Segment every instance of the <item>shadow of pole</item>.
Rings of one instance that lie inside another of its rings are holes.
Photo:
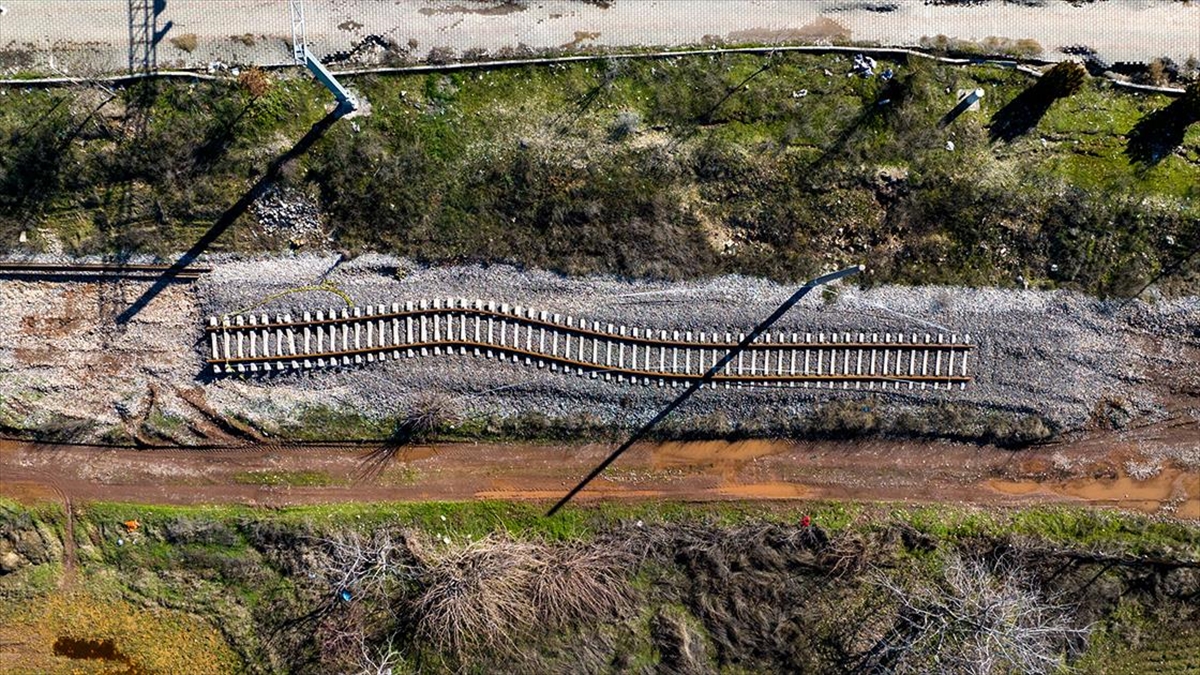
[[[173,26],[173,21],[169,21],[160,29],[158,24],[159,18],[165,11],[167,0],[127,0],[129,34],[128,57],[128,71],[133,74],[153,72],[157,67],[157,45]]]
[[[755,340],[768,329],[810,292],[817,287],[860,272],[864,267],[856,266],[818,277],[808,282],[782,304],[767,318],[761,322],[732,349],[697,380],[693,381],[684,391],[650,420],[636,431],[548,511],[547,517],[552,516],[564,506],[622,454],[643,438],[673,411],[685,402],[703,386],[712,382],[717,375]]]
[[[347,110],[340,106],[320,120],[292,147],[271,162],[267,170],[241,198],[226,210],[197,242],[163,273],[161,277],[122,313],[115,319],[118,325],[125,325],[156,297],[189,265],[232,225],[279,175],[281,168],[289,161],[305,153]]]

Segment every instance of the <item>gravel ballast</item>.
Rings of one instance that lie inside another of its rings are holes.
[[[204,367],[203,327],[209,316],[248,311],[273,315],[345,307],[335,289],[359,305],[400,303],[438,297],[491,300],[606,323],[658,330],[748,332],[796,289],[739,275],[687,282],[631,281],[608,277],[575,278],[505,266],[428,267],[383,255],[365,255],[348,261],[334,254],[252,258],[214,257],[206,262],[213,270],[193,284],[173,283],[125,326],[114,325],[114,318],[150,287],[149,282],[3,282],[0,289],[0,423],[26,429],[57,416],[89,423],[94,438],[107,427],[145,418],[153,408],[191,424],[211,411],[258,421],[267,429],[296,418],[312,406],[326,406],[383,418],[406,414],[431,394],[449,402],[459,415],[503,417],[528,413],[629,426],[647,420],[680,390],[598,379],[468,355],[441,355],[372,363],[354,367],[253,376],[214,376]],[[947,402],[968,404],[986,412],[1040,416],[1057,429],[1082,428],[1106,405],[1115,403],[1125,416],[1154,418],[1164,415],[1173,392],[1194,390],[1200,379],[1196,345],[1200,332],[1200,297],[1127,303],[1098,300],[1070,292],[892,286],[863,290],[845,282],[812,293],[778,322],[772,332],[929,333],[968,335],[975,346],[967,371],[976,379],[963,390],[862,390],[734,387],[700,391],[680,412],[682,421],[716,414],[732,425],[806,414],[815,404],[833,399],[871,399],[873,407],[916,411]],[[326,285],[329,290],[287,291]]]

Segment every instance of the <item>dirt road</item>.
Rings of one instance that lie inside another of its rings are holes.
[[[768,500],[825,499],[1016,506],[1024,504],[1059,502],[1118,508],[1200,521],[1200,431],[1195,420],[1182,418],[1124,433],[1099,432],[1071,441],[1018,452],[962,444],[916,442],[802,442],[765,441],[668,443],[635,447],[582,494],[581,499]],[[214,451],[177,449],[145,451],[2,441],[0,445],[0,495],[25,501],[43,499],[106,500],[170,504],[231,503],[272,506],[350,501],[503,499],[551,501],[559,497],[610,450],[609,444],[567,445],[506,445],[450,444],[406,448],[387,458],[377,446],[305,447],[264,446]]]
[[[523,46],[540,49],[601,45],[615,47],[698,44],[715,39],[738,42],[835,39],[873,41],[888,45],[916,45],[923,36],[943,35],[978,41],[990,36],[1036,40],[1051,56],[1063,45],[1087,44],[1109,61],[1142,61],[1166,55],[1181,63],[1191,55],[1200,55],[1200,4],[1165,0],[1117,0],[1077,4],[1050,0],[1042,6],[997,2],[965,6],[934,6],[919,0],[872,1],[718,0],[618,0],[606,4],[573,0],[494,0],[311,0],[306,3],[306,32],[312,52],[325,56],[378,42],[389,42],[423,60],[433,49],[463,51],[484,49],[493,54]],[[0,64],[7,71],[64,69],[76,74],[120,71],[151,59],[160,67],[206,67],[210,62],[280,64],[290,60],[291,23],[287,3],[256,0],[169,0],[158,14],[133,13],[125,0],[5,0],[6,13],[0,17],[0,48],[10,53]]]

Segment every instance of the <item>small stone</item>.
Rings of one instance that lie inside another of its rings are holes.
[[[0,574],[7,574],[16,571],[24,564],[19,555],[12,551],[8,551],[0,556]]]

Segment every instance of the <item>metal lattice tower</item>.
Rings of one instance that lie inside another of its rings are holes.
[[[292,29],[292,43],[294,60],[298,63],[304,64],[305,60],[306,44],[303,0],[289,0]]]
[[[129,38],[128,67],[130,73],[140,73],[152,71],[154,64],[154,20],[155,16],[153,0],[128,0]]]

